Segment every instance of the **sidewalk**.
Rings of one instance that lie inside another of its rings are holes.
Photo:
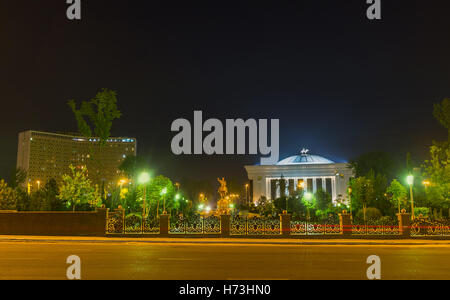
[[[134,243],[144,243],[165,244],[169,243],[178,244],[227,244],[260,245],[356,245],[396,245],[400,246],[415,245],[435,245],[450,246],[450,240],[396,239],[385,240],[351,239],[347,240],[343,239],[268,239],[246,238],[144,238],[90,237],[76,237],[54,236],[0,236],[0,243],[9,242],[30,242],[55,243],[59,242],[78,243],[106,243],[111,244]]]

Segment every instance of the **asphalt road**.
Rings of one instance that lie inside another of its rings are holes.
[[[369,255],[378,255],[381,260],[381,279],[450,279],[450,244],[392,245],[296,245],[264,244],[219,244],[215,243],[209,244],[120,242],[62,241],[27,241],[0,241],[0,279],[66,279],[67,257],[75,254],[81,258],[81,279],[169,279],[188,280],[225,279],[238,280],[257,279],[261,280],[272,279],[367,279],[366,271],[369,266],[365,261]]]

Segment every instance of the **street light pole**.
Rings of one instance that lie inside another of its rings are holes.
[[[144,186],[143,199],[143,206],[142,217],[141,228],[143,232],[144,226],[144,222],[146,214],[146,185],[150,179],[150,175],[146,172],[144,172],[139,175],[138,182]]]
[[[167,188],[166,187],[162,189],[161,193],[163,196],[163,214],[167,214],[165,207],[165,202],[166,198],[165,196],[167,192]]]
[[[248,211],[250,214],[250,203],[248,195],[248,189],[249,185],[247,184],[245,184],[246,197],[246,201],[248,205]]]
[[[411,207],[411,218],[413,221],[415,217],[414,214],[414,206],[413,193],[413,189],[414,177],[413,175],[409,175],[408,177],[407,175],[407,183],[409,184],[410,188]]]

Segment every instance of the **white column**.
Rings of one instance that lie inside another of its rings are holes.
[[[334,201],[337,197],[337,192],[336,190],[337,186],[336,181],[336,177],[333,177],[332,180],[332,200]]]
[[[313,180],[313,194],[316,193],[317,189],[317,185],[316,178],[313,178],[312,182]]]

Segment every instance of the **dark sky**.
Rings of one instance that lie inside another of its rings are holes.
[[[345,161],[363,152],[374,150],[386,150],[404,159],[408,151],[418,160],[424,159],[433,139],[443,139],[446,133],[432,117],[432,104],[450,96],[450,1],[426,0],[416,1],[382,0],[382,21],[366,20],[366,0],[226,1],[124,1],[82,0],[82,21],[67,21],[65,0],[31,1],[4,1],[0,2],[0,84],[1,96],[0,139],[0,177],[6,177],[15,165],[18,132],[30,129],[48,131],[76,131],[75,121],[66,103],[69,99],[88,100],[102,87],[117,90],[122,118],[114,124],[113,135],[137,137],[139,154],[149,156],[152,168],[175,179],[184,176],[211,178],[222,176],[246,177],[243,165],[259,162],[259,156],[177,157],[170,152],[171,122],[180,117],[192,119],[194,110],[203,110],[205,118],[280,118],[280,159],[296,154],[303,147],[336,161]]]

